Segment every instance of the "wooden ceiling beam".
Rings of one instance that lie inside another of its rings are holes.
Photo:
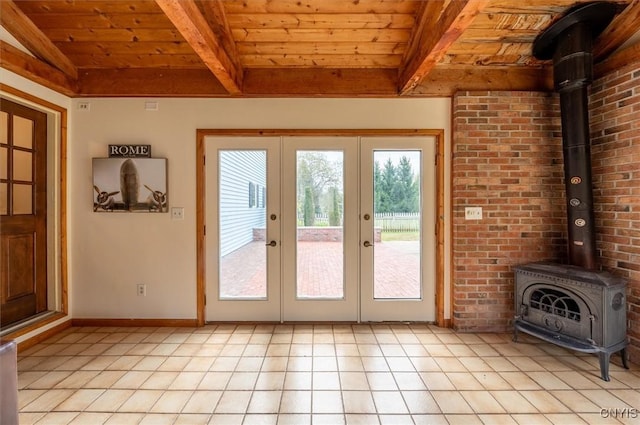
[[[397,98],[397,73],[391,69],[253,69],[246,69],[243,97],[280,97],[355,98]],[[227,98],[231,96],[208,69],[142,69],[131,68],[118,70],[100,69],[87,69],[80,72],[76,97],[165,97]],[[504,91],[513,90],[553,92],[552,68],[512,68],[480,66],[472,68],[461,66],[438,66],[406,97],[448,97],[465,90],[485,90]]]
[[[242,95],[242,70],[236,57],[230,57],[229,52],[225,52],[224,43],[213,31],[194,0],[156,0],[156,2],[173,24],[227,91],[232,95]],[[220,24],[218,28],[224,28],[224,24]]]
[[[69,76],[45,62],[38,59],[9,44],[4,41],[0,41],[0,67],[5,69],[57,92],[61,93],[68,96],[74,96],[76,92],[76,80],[71,80]]]
[[[638,25],[640,21],[640,0],[632,0],[620,14],[616,16],[604,31],[600,35],[595,42],[593,50],[594,61],[599,62],[603,60],[611,54],[621,46],[639,30]]]
[[[223,48],[237,69],[241,69],[236,44],[233,38],[231,29],[221,0],[211,0],[200,3],[201,4],[204,16],[213,32],[215,36],[220,42]]]
[[[421,15],[418,19],[418,27],[412,38],[408,52],[403,65],[399,72],[399,93],[403,95],[408,93],[418,85],[437,64],[446,53],[447,49],[455,42],[474,19],[490,2],[489,0],[461,0],[449,2],[445,9],[437,13],[443,2],[424,2]]]
[[[79,75],[77,97],[112,97],[116,96],[139,97],[229,97],[228,91],[222,86],[217,78],[206,68],[196,69],[169,69],[147,68],[129,68],[125,69],[85,69]]]
[[[30,20],[12,0],[2,0],[0,3],[0,24],[19,42],[35,56],[61,71],[67,76],[75,79],[78,75],[76,67],[38,27]]]
[[[460,91],[532,91],[553,92],[553,75],[551,67],[544,68],[514,67],[507,68],[498,66],[476,66],[471,68],[466,66],[436,66],[408,96],[451,96]]]
[[[639,56],[640,58],[640,43],[631,46],[623,50],[617,51],[602,61],[594,65],[594,77],[599,78],[611,72],[625,67],[630,64],[636,63]]]
[[[261,69],[247,69],[245,76],[245,95],[249,97],[356,97],[397,97],[397,75],[395,70],[389,69],[333,69],[329,68],[317,69],[287,69],[279,68]]]
[[[248,69],[245,76],[243,97],[324,97],[328,98],[351,97],[397,97],[396,70],[379,69]],[[77,97],[110,97],[114,96],[133,97],[157,97],[162,96],[181,97],[227,98],[231,96],[208,69],[195,70],[177,69],[111,69],[84,69],[79,76]]]

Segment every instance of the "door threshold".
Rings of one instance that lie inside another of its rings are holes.
[[[7,335],[20,330],[43,320],[58,313],[59,312],[53,311],[46,311],[22,320],[10,325],[9,327],[0,329],[0,337]]]

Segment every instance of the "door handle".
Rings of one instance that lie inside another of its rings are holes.
[[[369,241],[364,241],[363,246],[366,247],[370,247],[374,245]]]
[[[270,242],[265,244],[265,246],[275,247],[277,246],[277,242],[274,240],[270,241]]]

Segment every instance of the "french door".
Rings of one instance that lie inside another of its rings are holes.
[[[206,164],[206,296],[205,321],[354,321],[405,320],[431,321],[435,319],[435,271],[435,218],[434,139],[427,137],[209,137],[205,138]]]
[[[435,144],[430,138],[414,137],[408,138],[373,137],[361,139],[360,220],[361,321],[403,320],[420,321],[434,321],[436,317],[435,290],[435,232],[436,190],[434,173]]]
[[[210,165],[206,169],[207,204],[206,224],[207,279],[206,284],[206,320],[229,321],[281,321],[281,281],[280,192],[280,138],[222,138],[207,142],[207,160]]]
[[[358,321],[358,215],[357,211],[358,149],[358,140],[353,138],[329,137],[291,137],[283,140],[283,205],[283,321]]]

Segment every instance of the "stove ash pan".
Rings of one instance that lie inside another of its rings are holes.
[[[608,369],[611,354],[621,351],[623,366],[628,369],[626,350],[627,342],[626,327],[626,282],[607,273],[591,271],[575,266],[543,262],[515,266],[515,302],[514,339],[517,343],[518,330],[563,347],[586,353],[598,353],[602,380],[609,381]]]

